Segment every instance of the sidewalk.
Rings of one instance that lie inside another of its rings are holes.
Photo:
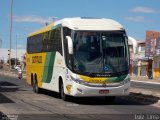
[[[0,75],[4,75],[12,77],[18,77],[18,71],[16,70],[12,70],[9,72],[10,71],[0,69]],[[25,71],[22,71],[23,78],[26,78],[26,75]]]
[[[149,78],[146,76],[131,76],[131,80],[138,81],[147,82],[151,82],[160,83],[160,78],[147,79]]]

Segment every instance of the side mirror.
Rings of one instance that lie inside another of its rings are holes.
[[[69,54],[73,54],[73,44],[72,40],[70,36],[66,36],[67,41],[68,45],[68,50]]]

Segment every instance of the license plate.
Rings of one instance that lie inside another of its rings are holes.
[[[109,90],[99,90],[99,93],[102,94],[108,94],[109,92]]]

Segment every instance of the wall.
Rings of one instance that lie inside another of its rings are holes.
[[[152,70],[154,79],[155,78],[160,78],[160,32],[154,31],[147,31],[146,34],[146,47],[145,56],[147,57],[151,57],[153,58],[153,62],[152,67],[153,69]]]
[[[160,78],[160,56],[156,56],[158,57],[154,57],[153,61],[154,59],[154,77],[156,78]]]

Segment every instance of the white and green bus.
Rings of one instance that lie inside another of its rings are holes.
[[[116,21],[109,19],[85,18],[65,18],[56,22],[37,31],[30,34],[27,39],[26,71],[27,78],[27,82],[32,85],[35,92],[39,92],[40,88],[41,88],[61,93],[60,94],[62,99],[66,100],[68,95],[69,96],[83,97],[88,96],[88,97],[95,96],[122,96],[129,95],[130,82],[129,69],[129,60],[128,39],[124,27]]]

